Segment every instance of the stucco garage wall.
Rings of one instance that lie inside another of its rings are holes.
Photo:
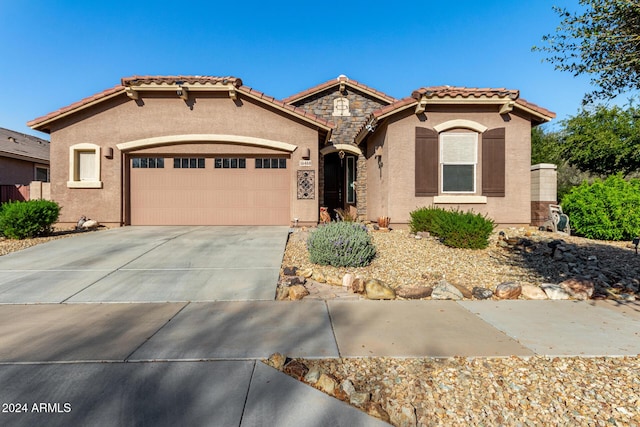
[[[318,152],[318,131],[311,125],[241,95],[236,102],[224,94],[212,93],[190,93],[189,101],[184,101],[176,96],[159,93],[142,93],[138,101],[130,100],[124,94],[57,121],[51,131],[52,198],[60,203],[62,207],[60,222],[73,224],[82,214],[109,225],[120,225],[127,219],[123,217],[122,193],[123,189],[123,156],[115,145],[132,141],[171,135],[208,134],[222,134],[260,138],[292,144],[298,147],[291,155],[291,216],[300,218],[300,222],[317,222],[317,200],[296,200],[296,169],[314,170],[317,176]],[[79,143],[90,143],[98,145],[102,150],[100,178],[103,183],[103,189],[69,189],[66,184],[69,172],[69,147]],[[195,149],[197,153],[228,152],[226,148],[199,142],[181,147],[177,146],[160,150],[169,153],[184,154],[186,149]],[[303,168],[298,167],[305,148],[310,148],[312,166]],[[250,152],[261,153],[273,152],[278,150],[258,148],[252,151],[245,146],[239,146],[237,154]],[[104,158],[107,147],[115,149],[113,159]],[[156,149],[150,149],[146,152],[152,153]],[[316,178],[316,196],[318,191]]]
[[[400,114],[393,120],[388,122],[385,133],[385,140],[383,152],[384,168],[388,170],[388,174],[383,173],[383,177],[388,176],[388,200],[385,207],[380,195],[369,194],[369,198],[379,201],[377,207],[371,207],[369,212],[374,218],[382,214],[390,216],[393,224],[406,224],[410,218],[409,213],[419,207],[433,205],[434,197],[415,197],[415,127],[433,128],[438,125],[451,120],[464,119],[479,123],[490,129],[502,127],[506,128],[505,162],[505,197],[487,197],[487,204],[440,204],[436,205],[445,208],[456,207],[488,215],[501,225],[529,224],[531,220],[530,205],[530,121],[513,113],[507,116],[498,115],[495,107],[489,106],[481,110],[468,107],[432,107],[422,117],[413,114],[413,110]],[[481,148],[482,140],[481,135],[479,139],[476,191],[476,195],[482,195],[482,167]],[[370,173],[369,189],[376,177]],[[374,159],[369,157],[369,167],[373,167]],[[368,146],[377,144],[370,140]],[[378,188],[374,186],[376,193]]]

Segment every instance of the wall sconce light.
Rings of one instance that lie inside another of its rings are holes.
[[[109,147],[108,146],[105,150],[105,152],[104,157],[110,159],[114,158],[113,157],[113,148]]]
[[[382,159],[382,155],[383,149],[382,151],[382,146],[379,146],[375,148],[374,156],[377,160],[378,164],[378,167],[381,168],[383,164]]]
[[[311,155],[310,149],[308,148],[304,148],[302,152],[302,158],[306,160],[309,160]]]

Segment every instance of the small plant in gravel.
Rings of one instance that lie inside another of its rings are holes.
[[[471,212],[463,212],[459,210],[446,210],[435,207],[420,208],[410,213],[411,218],[410,225],[411,232],[426,231],[437,237],[447,246],[456,248],[483,249],[487,247],[489,243],[489,238],[495,227],[494,221],[483,215]]]
[[[307,247],[311,262],[315,264],[326,265],[330,265],[338,267],[362,267],[368,265],[374,257],[376,253],[376,249],[365,226],[359,224],[348,222],[333,222],[328,224],[319,226],[317,230],[311,232],[307,241]]]
[[[10,239],[24,239],[48,234],[51,230],[52,224],[57,221],[59,215],[60,209],[59,205],[55,202],[43,200],[20,201],[5,203],[0,206],[0,233]]]
[[[640,231],[640,179],[625,180],[621,175],[613,175],[603,181],[598,179],[591,184],[584,182],[579,186],[572,189],[562,200],[563,212],[569,215],[572,231],[577,235],[588,238],[602,240],[630,240],[639,235]]]

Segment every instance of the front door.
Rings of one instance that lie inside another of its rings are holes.
[[[356,206],[356,200],[355,182],[356,176],[356,157],[343,152],[342,159],[338,152],[328,154],[324,156],[324,206],[327,207],[332,219],[336,218],[336,209],[348,209],[349,206]]]

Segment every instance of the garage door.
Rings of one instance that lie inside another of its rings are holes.
[[[290,182],[289,159],[270,157],[227,157],[209,158],[184,156],[180,157],[136,157],[130,159],[130,224],[135,225],[288,225],[290,221]]]

